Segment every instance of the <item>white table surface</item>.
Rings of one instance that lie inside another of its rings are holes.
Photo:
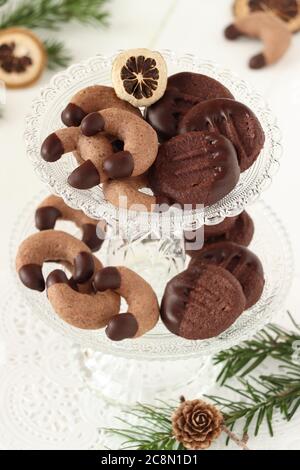
[[[288,298],[287,307],[300,322],[299,297],[297,290],[300,278],[300,225],[297,207],[300,194],[299,116],[300,98],[300,34],[294,36],[291,48],[279,64],[260,71],[251,71],[247,65],[249,57],[259,51],[260,46],[258,42],[247,40],[241,40],[234,43],[224,40],[223,29],[232,19],[229,0],[217,0],[209,2],[202,0],[153,0],[149,2],[138,0],[112,0],[110,5],[111,17],[109,29],[83,27],[76,24],[66,25],[59,35],[70,49],[76,62],[98,53],[108,54],[118,49],[134,47],[169,48],[181,53],[190,52],[215,61],[230,68],[237,74],[250,82],[267,100],[278,119],[283,135],[284,152],[279,173],[274,178],[272,186],[262,196],[273,208],[284,222],[292,240],[295,258],[295,280]],[[33,87],[25,90],[7,92],[7,101],[4,111],[4,118],[0,119],[1,191],[0,269],[0,281],[1,297],[5,294],[9,260],[8,247],[13,225],[28,200],[41,189],[42,185],[33,171],[30,163],[26,158],[23,141],[24,119],[32,100],[36,95],[41,85],[46,84],[51,75],[47,71],[39,83]],[[42,31],[41,36],[52,35]]]

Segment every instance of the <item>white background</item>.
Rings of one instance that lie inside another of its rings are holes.
[[[233,43],[223,39],[223,28],[232,21],[230,0],[153,0],[149,1],[135,0],[112,0],[109,8],[111,12],[110,26],[106,29],[85,27],[75,24],[65,25],[58,38],[64,39],[76,62],[98,53],[109,54],[117,49],[134,47],[167,48],[183,53],[188,52],[219,62],[250,82],[266,99],[277,116],[283,135],[283,144],[284,152],[279,173],[275,177],[272,185],[263,196],[284,222],[292,240],[295,258],[295,281],[288,298],[287,306],[296,318],[300,319],[298,286],[300,277],[300,228],[298,203],[300,192],[300,120],[299,116],[300,102],[300,34],[294,36],[291,48],[279,64],[260,71],[251,71],[247,66],[248,58],[261,50],[258,42],[243,39]],[[4,295],[9,262],[8,249],[12,227],[27,201],[42,188],[41,184],[26,157],[23,140],[24,120],[33,98],[37,95],[39,87],[49,81],[50,75],[47,71],[40,82],[30,89],[7,92],[7,103],[4,110],[4,116],[0,121],[0,142],[1,176],[0,275],[1,296]],[[42,32],[42,36],[49,36],[49,33]]]

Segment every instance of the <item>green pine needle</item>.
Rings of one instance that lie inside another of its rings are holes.
[[[122,449],[151,450],[184,450],[184,447],[176,441],[172,434],[172,422],[171,420],[173,412],[176,407],[174,403],[171,405],[158,400],[158,405],[137,404],[134,408],[128,410],[127,414],[140,423],[136,426],[128,426],[128,422],[119,418],[119,421],[127,426],[124,428],[109,428],[104,430],[108,433],[117,436],[122,437],[123,441],[122,445]]]
[[[72,57],[68,50],[67,50],[62,42],[55,40],[48,39],[44,41],[44,45],[47,56],[47,66],[49,70],[53,71],[59,68],[65,68],[71,61]]]
[[[250,424],[254,423],[254,434],[257,435],[263,423],[267,424],[270,435],[273,435],[273,428],[272,424],[274,413],[279,412],[285,420],[290,421],[300,407],[300,361],[293,361],[293,354],[295,350],[295,345],[300,343],[300,327],[294,320],[292,316],[288,314],[296,331],[289,331],[276,325],[270,324],[251,339],[228,350],[223,351],[216,355],[214,359],[215,364],[224,364],[217,380],[223,385],[230,379],[234,377],[239,377],[239,384],[237,388],[228,385],[224,386],[239,394],[241,398],[240,401],[233,401],[215,396],[209,396],[213,401],[222,408],[226,420],[226,424],[233,429],[236,423],[242,420],[244,433],[248,433]],[[243,379],[266,360],[271,358],[277,362],[279,374],[261,375],[256,378],[251,377],[247,380]]]
[[[240,344],[230,349],[222,351],[215,356],[214,361],[215,364],[223,364],[223,367],[219,375],[217,380],[223,385],[227,380],[237,376],[245,377],[249,374],[267,359],[271,357],[277,361],[284,362],[289,362],[294,350],[294,346],[295,342],[300,341],[300,328],[289,313],[288,314],[296,331],[289,331],[276,325],[271,324],[257,334],[251,339]]]
[[[25,27],[31,29],[40,29],[57,30],[66,23],[73,20],[77,21],[83,24],[102,25],[107,25],[108,13],[104,8],[108,0],[23,0],[14,8],[7,11],[0,20],[0,29],[11,27]]]
[[[215,404],[219,406],[225,418],[226,425],[232,429],[238,422],[243,424],[243,432],[248,434],[250,425],[254,423],[254,435],[257,436],[263,422],[267,425],[270,435],[274,436],[273,427],[273,417],[275,412],[279,412],[286,421],[290,421],[293,417],[300,407],[300,363],[297,368],[291,361],[290,365],[283,365],[280,370],[283,374],[267,375],[261,375],[258,379],[252,378],[247,381],[240,379],[239,382],[240,386],[236,388],[226,385],[225,387],[240,395],[241,399],[232,401],[218,396],[208,396]]]

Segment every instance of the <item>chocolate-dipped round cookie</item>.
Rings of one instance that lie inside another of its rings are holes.
[[[182,119],[179,125],[179,130],[181,134],[192,131],[201,131],[208,130],[217,132],[229,139],[236,148],[239,163],[241,171],[247,170],[255,161],[264,145],[265,137],[262,127],[258,119],[253,112],[244,104],[234,100],[226,99],[213,99],[198,104],[188,111]]]
[[[250,243],[254,234],[254,225],[253,221],[247,212],[243,211],[239,216],[225,218],[223,222],[215,225],[206,225],[194,232],[186,232],[185,235],[186,245],[189,244],[186,253],[191,257],[196,256],[203,247],[203,241],[205,246],[214,243],[224,241],[233,242],[247,247]]]
[[[226,87],[216,80],[205,75],[191,72],[180,72],[169,77],[168,79],[166,92],[162,98],[146,110],[145,115],[146,119],[158,133],[159,140],[162,142],[176,135],[178,124],[181,119],[190,108],[201,102],[209,99],[218,98],[229,98],[234,99],[233,95]]]
[[[177,203],[181,205],[188,204],[195,206],[199,204],[212,205],[230,192],[236,184],[240,175],[236,152],[230,141],[219,134],[214,132],[192,132],[172,138],[160,146],[157,158],[149,173],[149,183],[157,199],[171,204]]]
[[[254,305],[260,298],[262,294],[265,282],[263,268],[259,258],[251,251],[245,247],[236,244],[231,242],[220,242],[207,246],[199,252],[197,256],[192,257],[189,265],[189,269],[194,270],[201,269],[202,264],[215,265],[220,266],[229,271],[238,281],[241,285],[246,299],[246,307],[247,309]]]
[[[210,265],[198,264],[198,269],[188,269],[176,276],[167,284],[162,301],[161,308],[161,318],[166,327],[173,333],[184,338],[195,340],[205,339],[217,336],[231,326],[244,310],[245,306],[245,297],[240,284],[234,276],[222,267]]]

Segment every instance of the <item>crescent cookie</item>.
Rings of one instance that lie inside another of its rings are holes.
[[[82,230],[82,241],[94,252],[99,250],[105,238],[105,234],[106,222],[93,219],[85,215],[82,211],[73,209],[66,204],[62,198],[54,195],[50,195],[43,200],[35,212],[35,224],[37,229],[41,231],[45,230],[54,229],[57,220],[64,220],[74,222],[74,224]]]
[[[140,175],[146,172],[154,162],[156,158],[158,150],[158,142],[157,135],[153,128],[145,121],[127,111],[111,108],[100,112],[92,113],[85,117],[81,124],[81,130],[83,134],[88,137],[94,136],[100,132],[104,132],[115,137],[124,143],[124,150],[116,153],[105,159],[103,166],[104,171],[108,177],[114,179]]]
[[[60,129],[48,136],[44,141],[41,147],[41,155],[44,160],[51,163],[56,161],[69,152],[73,152],[76,159],[79,165],[68,177],[68,183],[73,187],[80,189],[88,189],[98,185],[109,178],[103,170],[103,163],[105,159],[113,154],[113,148],[111,143],[105,134],[99,134],[89,137],[83,136],[79,127],[70,127],[68,128]]]
[[[138,116],[141,116],[141,112],[127,102],[117,97],[116,93],[112,87],[97,85],[89,86],[79,91],[72,97],[70,102],[63,111],[61,117],[63,122],[67,127],[78,126],[80,125],[82,120],[87,114],[111,107],[122,109],[133,113]]]
[[[107,181],[103,185],[103,192],[106,199],[116,207],[136,211],[146,211],[150,212],[155,210],[156,204],[156,197],[142,192],[139,190],[148,187],[147,177],[144,175],[140,175],[140,176]]]
[[[119,313],[120,305],[120,296],[111,291],[101,293],[91,294],[77,292],[69,286],[66,274],[61,270],[54,270],[48,277],[46,282],[48,298],[56,313],[65,321],[75,327],[83,329],[99,329],[105,327],[110,319]]]
[[[42,270],[44,262],[58,262],[66,267],[72,274],[72,278],[75,283],[83,284],[90,280],[93,276],[95,271],[101,267],[100,261],[92,255],[91,251],[86,244],[69,234],[62,231],[46,230],[32,235],[22,242],[18,250],[16,258],[16,269],[23,284],[28,288],[42,292],[45,288],[45,282]]]
[[[125,299],[128,305],[128,311],[114,316],[108,323],[106,330],[106,334],[111,340],[118,341],[128,338],[137,338],[154,328],[159,318],[159,310],[158,301],[155,293],[150,285],[146,281],[133,271],[125,267],[107,267],[97,272],[94,279],[94,286],[97,291],[105,292],[109,289],[112,289]]]

